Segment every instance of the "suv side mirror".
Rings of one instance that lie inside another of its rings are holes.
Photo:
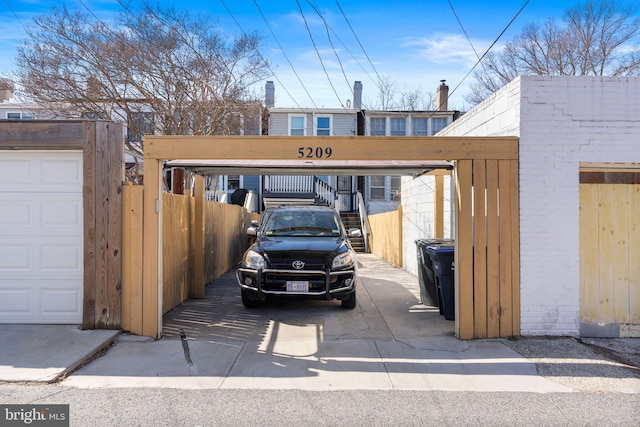
[[[257,235],[257,231],[255,227],[248,227],[246,231],[246,235],[250,237],[256,237]]]
[[[356,228],[350,228],[347,233],[348,237],[361,237],[362,235],[362,233],[360,229]]]

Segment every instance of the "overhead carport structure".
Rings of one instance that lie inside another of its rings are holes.
[[[429,170],[453,167],[455,183],[455,214],[454,223],[455,253],[456,335],[462,339],[519,335],[519,264],[518,137],[342,137],[222,136],[147,136],[145,140],[144,157],[145,170],[142,287],[142,334],[158,338],[162,333],[162,210],[161,197],[163,164],[187,167],[203,174],[257,174],[404,175],[421,174]]]

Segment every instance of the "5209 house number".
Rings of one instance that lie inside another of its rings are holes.
[[[332,147],[298,147],[298,158],[313,158],[320,159],[324,158],[327,159],[331,157],[332,153]]]

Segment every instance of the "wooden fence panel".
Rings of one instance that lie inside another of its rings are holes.
[[[518,334],[520,326],[519,259],[518,160],[475,160],[457,162],[456,177],[457,206],[455,279],[457,283],[456,304],[456,329],[460,339],[494,337],[507,337]]]
[[[193,198],[187,196],[164,193],[163,198],[163,279],[163,298],[162,305],[164,314],[183,302],[189,297],[189,290],[193,278],[192,263],[191,214]]]
[[[402,211],[400,206],[398,210],[369,216],[371,252],[396,266],[402,267]]]

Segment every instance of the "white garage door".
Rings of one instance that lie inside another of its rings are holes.
[[[0,151],[0,323],[82,323],[83,266],[82,151]]]

